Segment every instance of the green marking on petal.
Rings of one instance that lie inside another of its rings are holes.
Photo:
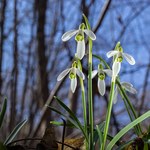
[[[100,80],[104,80],[105,78],[105,73],[100,73],[99,72],[98,77]]]
[[[123,61],[123,57],[122,56],[118,56],[120,57],[117,57],[117,62],[122,62]]]
[[[75,38],[75,39],[77,42],[80,41],[84,40],[84,36],[80,33],[76,35]]]
[[[119,52],[123,52],[123,48],[120,46],[118,49]]]
[[[86,27],[84,23],[82,23],[81,25],[80,23],[79,29],[84,30]]]
[[[76,74],[72,72],[70,72],[69,77],[71,79],[75,79],[76,78]]]
[[[122,43],[118,42],[115,47],[115,50],[118,50],[119,52],[123,52],[123,47],[122,49],[121,44]]]
[[[118,41],[115,47],[115,48],[117,51],[120,46],[121,48],[121,43],[119,42]]]
[[[72,64],[73,69],[74,68],[77,68],[78,66],[77,62],[75,60]]]
[[[103,65],[101,64],[99,64],[98,67],[99,70],[103,70]]]

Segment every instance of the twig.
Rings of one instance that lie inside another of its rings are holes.
[[[100,15],[100,16],[96,25],[94,29],[93,28],[93,32],[97,32],[97,31],[101,25],[106,14],[111,3],[111,0],[107,0],[103,7],[101,12]]]

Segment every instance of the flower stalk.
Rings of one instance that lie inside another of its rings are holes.
[[[82,78],[78,78],[80,79],[80,83],[82,96],[82,103],[83,111],[84,125],[84,129],[87,136],[87,112],[86,105],[85,92],[83,80]],[[80,70],[81,72],[82,70],[82,66],[80,61],[78,58],[78,66]],[[86,146],[88,149],[87,143]],[[88,143],[88,142],[89,141],[85,142]]]
[[[93,105],[92,90],[92,41],[93,40],[89,39],[89,53],[88,68],[88,96],[89,112],[89,117],[90,133],[90,149],[93,150],[94,148],[93,142],[94,136],[94,131],[93,133],[94,129],[94,124],[93,109]]]
[[[94,122],[93,109],[93,105],[92,90],[92,48],[93,42],[92,44],[92,40],[89,36],[88,41],[89,52],[88,63],[88,103],[89,119],[89,130],[90,128],[89,137],[89,146],[90,150],[94,150]],[[86,25],[87,29],[90,30],[90,26],[88,20],[84,14],[83,15]]]
[[[102,150],[105,150],[106,140],[107,142],[107,136],[109,127],[110,117],[111,119],[111,114],[113,103],[114,92],[115,86],[115,82],[112,81],[111,84],[110,96],[109,100],[108,109],[106,116],[106,123],[104,129],[104,136],[102,146]]]

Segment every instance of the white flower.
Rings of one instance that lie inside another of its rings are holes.
[[[76,89],[77,85],[77,80],[76,75],[77,75],[84,80],[85,78],[84,73],[83,75],[82,71],[80,71],[77,67],[77,63],[78,62],[74,61],[71,68],[69,68],[60,73],[61,74],[57,77],[57,81],[59,81],[63,79],[68,73],[69,75],[69,77],[71,81],[70,87],[72,92],[74,93]]]
[[[133,94],[136,94],[138,92],[136,90],[131,83],[125,82],[121,82],[121,85],[124,89],[125,90]],[[114,96],[113,100],[114,104],[117,102],[117,98],[119,91],[118,87],[116,86],[114,94]]]
[[[98,69],[99,70],[93,70],[92,73],[92,80],[96,75],[97,73],[98,75],[98,83],[97,84],[99,93],[103,96],[105,93],[106,88],[105,83],[105,79],[104,81],[105,77],[105,73],[109,76],[111,77],[112,75],[112,71],[109,69],[103,69],[102,64],[99,64]]]
[[[77,30],[72,30],[67,32],[62,35],[62,41],[67,41],[72,37],[75,35],[76,35],[75,38],[75,39],[77,42],[77,52],[76,56],[80,59],[82,59],[85,54],[85,46],[84,33],[88,36],[93,40],[97,39],[96,38],[95,34],[90,30],[86,29],[85,30],[85,26],[83,22],[79,27],[79,29]]]
[[[119,41],[116,46],[115,50],[110,51],[106,54],[108,58],[113,57],[111,56],[115,56],[115,58],[112,68],[113,73],[113,77],[116,77],[120,71],[121,65],[122,60],[123,62],[123,58],[125,58],[129,64],[134,65],[135,63],[135,62],[134,58],[130,55],[126,53],[123,52],[123,48],[121,46]]]

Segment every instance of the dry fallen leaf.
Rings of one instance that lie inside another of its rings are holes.
[[[85,141],[84,137],[79,137],[81,138],[66,139],[64,140],[64,144],[67,144],[65,145],[64,146],[64,150],[85,150],[85,144],[84,139]],[[58,144],[58,150],[61,150],[62,144]]]
[[[36,149],[39,150],[51,150],[49,149],[53,150],[57,150],[58,148],[58,144],[56,142],[55,135],[55,131],[53,126],[52,125],[48,127],[46,128],[48,129],[46,129],[43,137],[40,143],[38,144]]]

